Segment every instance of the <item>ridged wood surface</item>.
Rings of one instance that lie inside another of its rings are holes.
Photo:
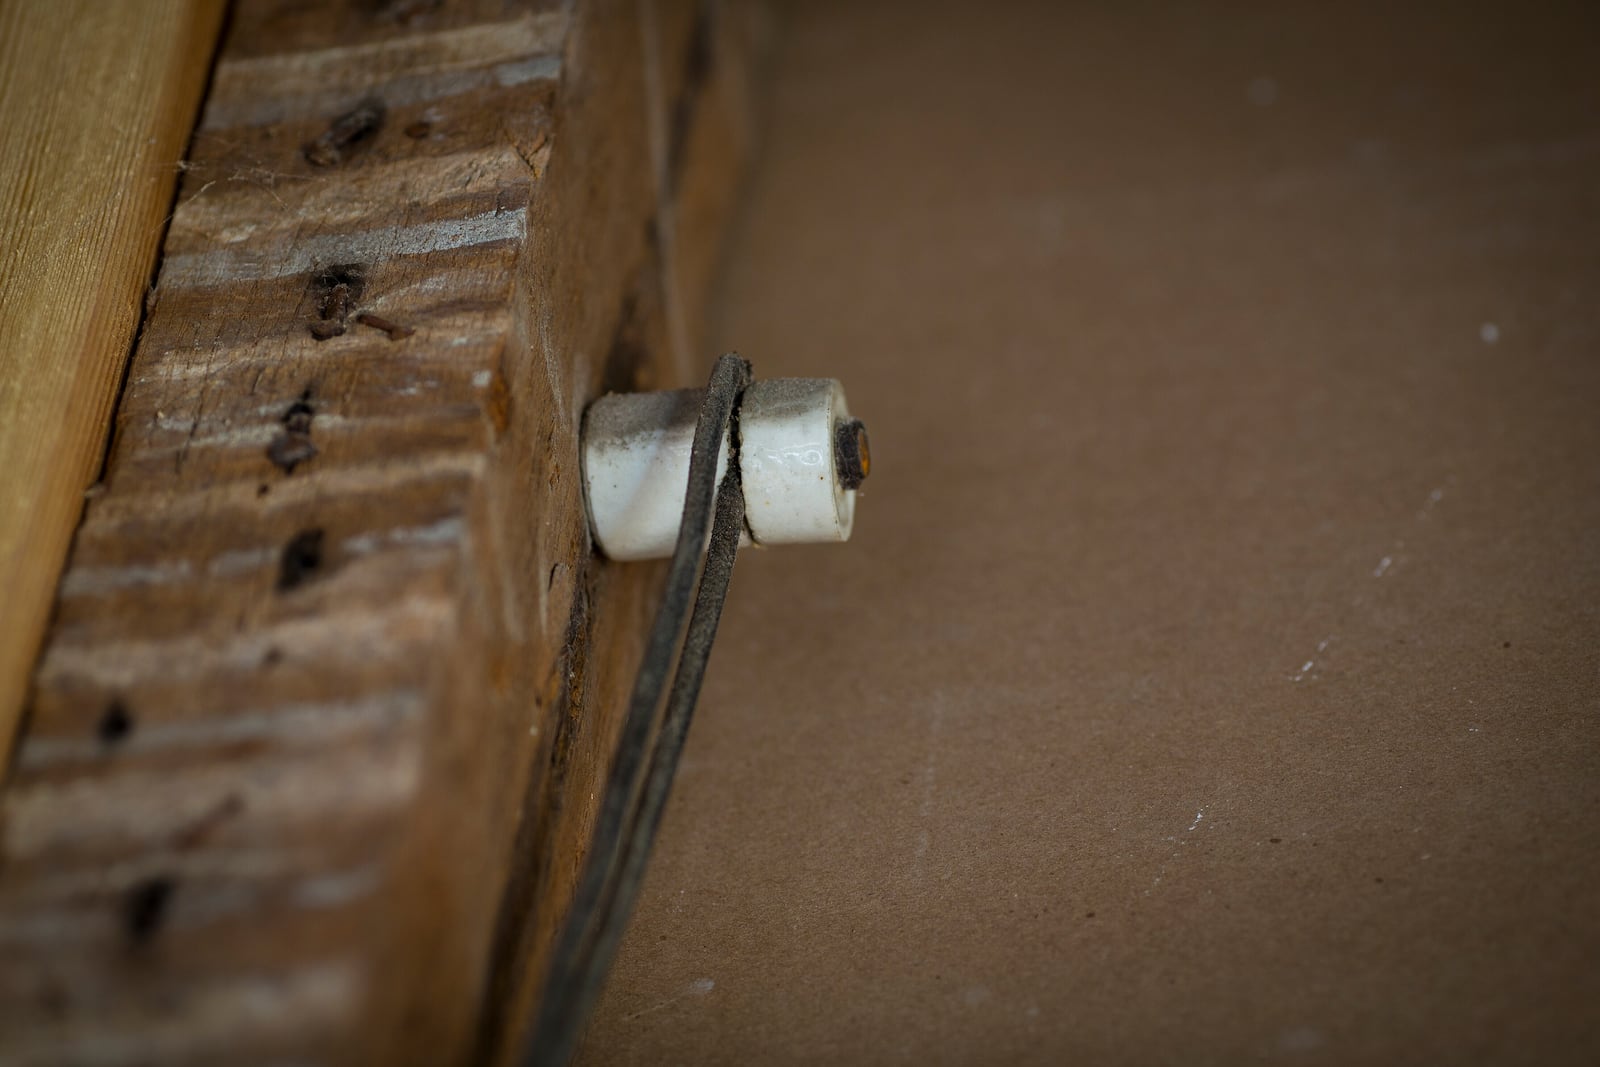
[[[584,405],[604,389],[663,383],[708,361],[692,349],[704,280],[681,262],[710,262],[726,207],[668,227],[662,194],[731,186],[744,143],[714,85],[747,69],[707,55],[749,41],[709,14],[673,4],[413,3],[318,5],[246,0],[237,7],[187,164],[148,319],[129,373],[104,488],[87,506],[36,673],[33,709],[0,808],[0,1059],[28,1063],[460,1062],[505,1057],[531,1004],[582,853],[659,570],[605,565],[591,555],[579,483],[578,432]]]

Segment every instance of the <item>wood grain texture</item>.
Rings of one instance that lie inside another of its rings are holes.
[[[110,5],[73,0],[50,3],[12,0],[0,8],[0,187],[0,587],[6,594],[0,601],[0,766],[8,756],[55,587],[87,489],[99,470],[117,390],[123,375],[183,154],[201,98],[224,5],[221,0],[138,0]]]
[[[237,7],[185,174],[146,328],[130,370],[105,483],[79,530],[35,680],[36,700],[0,810],[0,1057],[29,1062],[466,1062],[506,1057],[532,1004],[582,856],[660,573],[656,566],[608,566],[592,556],[581,497],[577,439],[583,407],[603,390],[672,379],[667,307],[679,254],[709,259],[727,210],[666,234],[657,195],[686,181],[729,189],[741,152],[724,150],[669,180],[648,133],[678,106],[679,86],[649,79],[663,51],[686,51],[743,8],[681,19],[667,3],[300,3],[246,0]],[[688,40],[643,33],[641,13],[690,28]],[[700,309],[683,305],[671,315],[696,337]],[[707,84],[748,69],[732,62],[706,68]]]

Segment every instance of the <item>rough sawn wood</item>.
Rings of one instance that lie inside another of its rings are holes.
[[[354,2],[326,6],[246,0],[236,8],[188,167],[118,419],[106,481],[79,530],[37,674],[32,712],[0,808],[0,1058],[23,1062],[455,1062],[503,1059],[537,995],[546,952],[577,870],[660,570],[593,558],[579,488],[578,429],[584,405],[605,389],[670,383],[710,362],[694,348],[707,270],[745,140],[740,115],[751,20],[740,5]]]

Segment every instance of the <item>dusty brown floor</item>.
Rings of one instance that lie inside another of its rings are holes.
[[[587,1063],[1538,1062],[1600,1062],[1600,34],[1578,14],[1427,15],[1408,5],[1231,8],[805,3],[785,16],[766,148],[729,276],[721,337],[768,374],[838,374],[871,427],[878,465],[849,547],[747,554],[642,903],[585,1050]]]

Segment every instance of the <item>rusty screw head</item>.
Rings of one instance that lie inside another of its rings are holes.
[[[868,436],[863,423],[859,420],[852,419],[837,424],[835,432],[835,453],[836,469],[841,482],[847,490],[857,490],[870,473],[870,454]]]

